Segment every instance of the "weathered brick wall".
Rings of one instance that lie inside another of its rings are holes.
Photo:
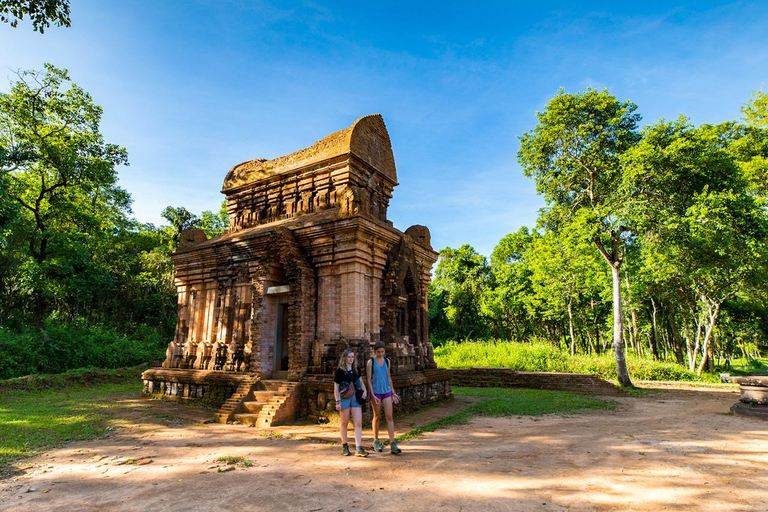
[[[144,385],[142,395],[179,401],[200,401],[206,404],[217,407],[222,405],[234,392],[241,383],[248,381],[249,377],[245,375],[201,370],[178,370],[154,368],[145,371],[142,375]]]
[[[401,397],[401,404],[396,406],[396,413],[415,410],[429,404],[453,397],[451,386],[450,376],[446,370],[434,369],[404,373],[391,376],[396,393]],[[310,420],[323,423],[336,420],[338,413],[335,408],[333,376],[326,374],[311,374],[306,376],[302,385],[301,416],[306,417]],[[369,422],[372,417],[372,408],[368,403],[364,416],[364,421]]]
[[[593,374],[552,373],[546,372],[521,372],[506,368],[475,367],[467,369],[454,369],[446,370],[451,375],[451,384],[455,386],[478,387],[504,387],[538,389],[570,391],[606,395],[619,395],[623,393],[620,388]]]

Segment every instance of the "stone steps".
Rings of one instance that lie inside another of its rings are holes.
[[[215,415],[215,421],[223,423],[230,421],[265,428],[281,422],[289,421],[294,419],[297,411],[299,394],[297,390],[299,383],[273,380],[256,381],[240,386]]]
[[[231,420],[233,415],[241,405],[244,400],[250,395],[255,382],[253,379],[246,382],[241,383],[232,395],[221,407],[218,412],[214,414],[214,421],[218,423],[226,423]]]

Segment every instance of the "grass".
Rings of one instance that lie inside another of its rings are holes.
[[[90,439],[106,434],[110,428],[107,411],[118,406],[104,399],[114,395],[136,395],[141,391],[140,369],[112,370],[112,377],[118,381],[91,385],[77,384],[46,390],[22,386],[19,379],[0,381],[0,445],[0,476],[13,471],[12,463],[19,459],[32,456],[43,450],[58,446],[70,441]]]
[[[91,386],[97,384],[134,382],[140,381],[140,375],[147,368],[146,364],[133,367],[117,369],[81,368],[57,374],[32,375],[4,380],[0,381],[0,390],[5,391],[40,391],[60,389],[75,386]]]
[[[763,373],[768,372],[768,358],[752,359],[740,358],[731,361],[731,368],[725,369],[723,373],[728,373],[735,376],[745,376],[754,373],[762,372]]]
[[[223,456],[218,458],[213,462],[219,462],[224,463],[227,465],[239,465],[243,467],[250,467],[254,464],[251,461],[241,456]]]
[[[520,371],[530,371],[596,374],[602,378],[615,381],[617,377],[615,359],[612,353],[596,355],[577,355],[572,357],[569,353],[547,343],[541,342],[524,343],[507,341],[466,341],[461,343],[449,342],[434,349],[435,361],[442,368],[501,367],[511,368]],[[719,382],[719,376],[711,374],[705,374],[700,377],[683,366],[676,363],[636,357],[628,353],[627,364],[631,378],[637,380],[660,381],[686,381]]]
[[[414,428],[397,438],[398,442],[420,437],[424,433],[455,425],[465,424],[477,416],[539,416],[547,414],[568,414],[594,409],[613,410],[616,406],[616,402],[581,395],[565,391],[552,391],[510,388],[483,388],[453,387],[455,396],[468,396],[483,397],[487,399],[472,405],[460,412],[433,422],[421,427]]]

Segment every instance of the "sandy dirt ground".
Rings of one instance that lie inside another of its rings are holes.
[[[468,424],[441,430],[401,444],[403,455],[374,454],[367,458],[341,457],[339,445],[274,437],[244,426],[195,423],[201,418],[200,410],[168,403],[121,399],[129,408],[120,411],[122,426],[104,439],[70,444],[21,463],[25,472],[0,482],[0,509],[19,511],[126,511],[291,510],[306,511],[375,510],[638,510],[768,511],[768,421],[731,415],[728,411],[737,398],[735,391],[684,388],[659,390],[640,398],[618,398],[618,409],[566,416],[494,418],[480,417]],[[242,456],[254,463],[251,467],[218,472],[229,467],[213,461],[222,456]],[[440,416],[440,408],[429,413]]]

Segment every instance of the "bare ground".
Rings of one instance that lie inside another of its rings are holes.
[[[121,410],[121,427],[104,439],[74,443],[29,460],[23,474],[0,482],[0,510],[114,510],[290,510],[313,511],[364,510],[665,510],[768,511],[768,421],[731,415],[728,408],[738,399],[733,390],[680,387],[655,391],[642,398],[620,398],[616,411],[598,411],[569,416],[493,418],[484,417],[401,444],[403,455],[374,454],[366,459],[340,456],[338,445],[273,437],[250,427],[198,423],[212,413],[174,404],[120,398],[131,407]],[[248,468],[238,466],[233,470],[214,460],[222,456],[242,456],[254,463]],[[415,419],[422,422],[447,414],[446,410],[434,409]],[[280,435],[302,436],[302,429],[287,426]],[[307,438],[328,435],[320,429],[306,429]],[[402,432],[414,420],[406,416],[399,426]],[[463,406],[460,398],[449,407],[454,410]]]

